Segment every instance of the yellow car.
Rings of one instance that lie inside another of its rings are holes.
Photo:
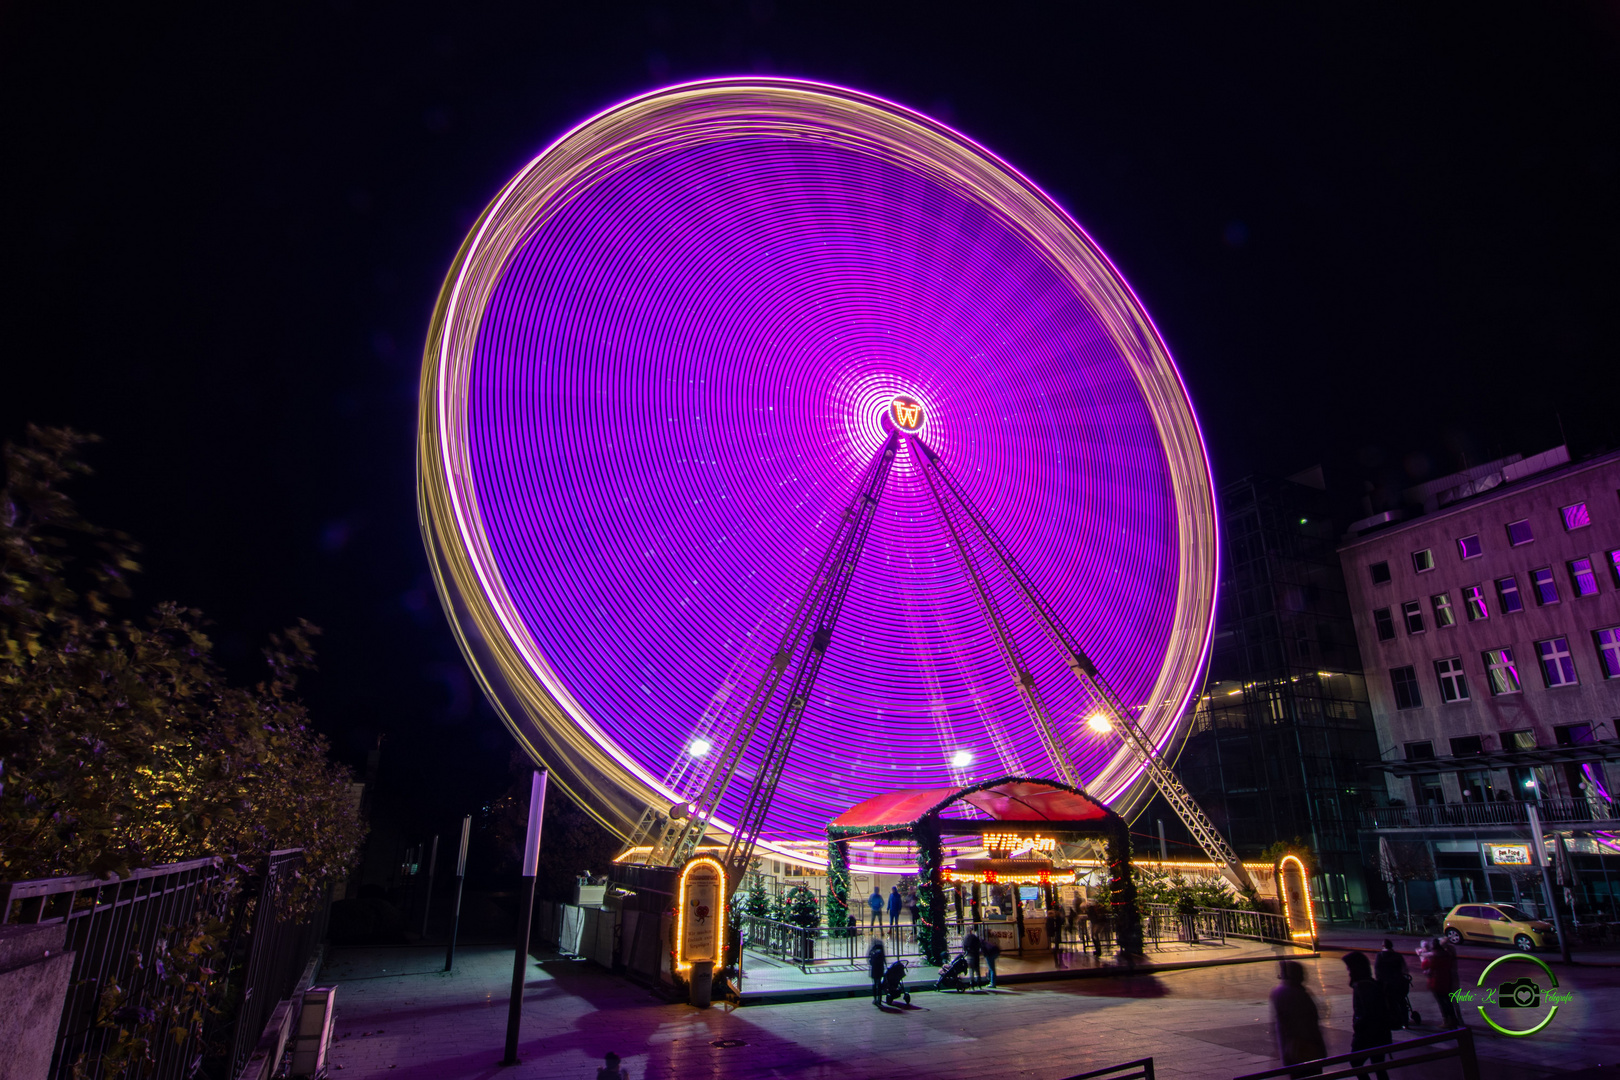
[[[1487,943],[1510,944],[1521,951],[1556,945],[1556,936],[1551,923],[1532,917],[1512,905],[1499,903],[1483,904],[1474,903],[1456,905],[1444,919],[1445,936],[1454,945],[1466,940]]]

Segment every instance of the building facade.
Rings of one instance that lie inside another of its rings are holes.
[[[1312,889],[1323,916],[1344,919],[1368,903],[1357,836],[1358,809],[1370,800],[1362,765],[1377,754],[1372,716],[1336,548],[1337,536],[1320,470],[1310,470],[1287,480],[1252,476],[1223,487],[1220,494],[1222,545],[1219,603],[1209,678],[1175,769],[1192,794],[1242,857],[1252,857],[1275,842],[1307,841],[1320,863]],[[1175,834],[1186,836],[1158,799],[1145,824],[1161,816]]]
[[[1532,839],[1526,804],[1535,804],[1548,832],[1543,842],[1577,909],[1616,913],[1620,868],[1612,795],[1620,764],[1620,452],[1575,463],[1559,448],[1531,459],[1506,458],[1408,491],[1410,508],[1358,522],[1339,550],[1377,734],[1385,806],[1363,814],[1363,860],[1403,886],[1415,911],[1442,909],[1470,899],[1545,903],[1537,876],[1516,861]]]

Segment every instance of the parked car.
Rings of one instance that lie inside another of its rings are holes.
[[[1445,937],[1453,944],[1468,941],[1503,944],[1510,944],[1521,951],[1530,951],[1536,948],[1550,947],[1556,944],[1556,933],[1549,922],[1534,918],[1512,905],[1494,903],[1490,904],[1460,904],[1450,910],[1443,920]]]

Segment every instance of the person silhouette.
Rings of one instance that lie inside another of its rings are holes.
[[[897,932],[899,916],[902,906],[902,899],[897,886],[891,886],[891,890],[887,903],[887,907],[889,919],[889,927],[892,932]]]
[[[873,929],[881,929],[881,917],[884,906],[884,900],[878,887],[874,885],[873,891],[867,902],[870,912],[869,926]]]

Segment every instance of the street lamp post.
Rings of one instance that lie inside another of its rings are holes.
[[[533,772],[523,864],[523,884],[520,890],[522,907],[518,919],[520,935],[516,944],[503,1065],[518,1065],[517,1046],[535,893],[547,772],[543,769]]]

